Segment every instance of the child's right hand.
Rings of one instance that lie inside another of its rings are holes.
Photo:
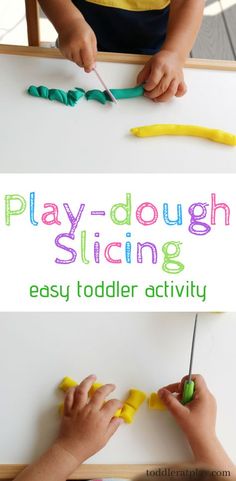
[[[201,375],[193,375],[192,378],[195,383],[195,393],[192,401],[185,405],[184,406],[181,402],[184,384],[188,377],[189,376],[185,376],[180,383],[171,384],[159,390],[158,393],[161,399],[174,417],[176,421],[185,434],[193,449],[198,447],[199,443],[205,442],[206,445],[212,442],[212,441],[216,436],[215,429],[217,408],[215,399],[208,389],[204,379]]]
[[[195,461],[206,466],[219,469],[225,468],[230,469],[231,473],[235,475],[235,466],[225,451],[219,440],[217,438],[215,430],[217,408],[215,399],[209,390],[202,376],[193,374],[192,378],[195,383],[195,391],[193,400],[184,406],[181,402],[182,396],[185,381],[189,378],[185,376],[180,383],[171,384],[159,390],[158,394],[185,434],[193,451]]]
[[[64,56],[66,58],[74,62],[79,66],[84,68],[85,72],[89,73],[94,67],[96,62],[97,48],[97,44],[96,37],[93,31],[82,15],[72,21],[68,26],[64,26],[59,32],[58,40],[59,42],[59,48]]]
[[[55,444],[71,455],[80,464],[103,448],[114,433],[123,422],[121,418],[114,417],[115,412],[124,405],[117,399],[113,399],[105,402],[105,398],[114,391],[115,386],[111,384],[107,384],[96,390],[91,400],[88,395],[90,388],[97,378],[94,376],[90,376],[85,379],[76,387],[69,390],[66,395],[64,405],[64,412],[59,437]]]

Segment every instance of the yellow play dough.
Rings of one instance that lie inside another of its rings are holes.
[[[161,400],[157,393],[153,392],[150,396],[148,401],[149,407],[149,408],[154,410],[158,410],[162,411],[167,410],[166,406]]]
[[[133,421],[134,415],[141,405],[145,400],[147,396],[144,392],[136,389],[130,389],[128,398],[127,398],[123,407],[121,411],[120,417],[123,418],[126,423],[132,423]]]
[[[129,395],[126,401],[125,400],[125,404],[127,404],[134,408],[136,411],[140,406],[146,399],[146,394],[143,392],[136,389],[132,389],[129,391]]]
[[[165,135],[182,136],[187,136],[202,137],[218,143],[226,144],[232,146],[236,146],[236,135],[220,130],[200,126],[188,125],[164,124],[155,124],[153,125],[136,127],[131,129],[130,132],[134,135],[140,137],[161,136]]]
[[[133,422],[133,419],[136,412],[136,410],[132,407],[125,403],[122,409],[119,417],[123,419],[124,419],[125,422],[129,424]]]
[[[69,377],[64,377],[60,384],[59,385],[59,389],[60,389],[65,392],[66,392],[72,387],[74,387],[78,385],[78,383]]]
[[[144,392],[136,389],[130,389],[129,395],[122,408],[116,411],[113,417],[119,417],[123,418],[126,423],[133,423],[133,418],[136,412],[147,397]],[[70,388],[78,385],[78,383],[69,377],[64,377],[59,385],[59,389],[66,393]],[[94,394],[96,390],[103,386],[103,384],[99,382],[95,382],[92,386],[89,391],[89,397],[91,398]],[[64,403],[59,405],[59,412],[62,416],[64,408]]]
[[[95,382],[92,386],[89,391],[89,395],[91,398],[94,394],[96,390],[103,386],[103,384],[98,382]]]

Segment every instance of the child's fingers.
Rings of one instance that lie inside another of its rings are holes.
[[[75,390],[77,388],[73,387],[66,392],[64,403],[64,414],[65,416],[69,415],[73,406]]]
[[[93,47],[94,46],[90,45],[85,48],[81,50],[81,56],[83,65],[85,72],[89,73],[94,67],[95,63],[95,59]]]
[[[171,83],[172,79],[172,77],[171,76],[163,75],[159,83],[152,91],[148,93],[148,97],[153,100],[163,95],[168,89]]]
[[[123,403],[120,401],[116,399],[113,399],[108,401],[103,405],[102,410],[103,414],[108,417],[108,420],[112,420],[111,419],[115,414],[117,410],[123,407]]]
[[[72,50],[72,52],[66,55],[66,58],[70,59],[72,61],[78,65],[78,66],[83,67],[83,61],[80,52],[80,50],[78,49],[74,50]]]
[[[94,68],[96,66],[96,62],[97,50],[97,41],[95,35],[92,42],[93,54],[93,56],[95,60],[94,64]]]
[[[169,391],[172,393],[180,393],[181,383],[179,382],[175,382],[177,383],[173,383],[163,387],[162,389],[168,390]]]
[[[200,374],[193,374],[192,377],[192,379],[195,383],[195,392],[199,394],[203,394],[209,391],[208,390],[205,380]],[[183,391],[185,381],[188,380],[189,376],[187,375],[182,378],[180,386],[181,392]]]
[[[113,384],[108,384],[104,385],[100,388],[96,390],[89,404],[93,407],[99,410],[102,408],[106,397],[115,390],[115,385]]]
[[[174,96],[175,96],[178,88],[178,81],[174,79],[173,79],[169,85],[169,86],[165,92],[161,95],[157,96],[154,100],[157,102],[165,102],[169,100]]]
[[[148,78],[150,74],[151,68],[151,67],[150,63],[147,63],[144,67],[139,73],[137,77],[137,84],[143,84]]]
[[[148,97],[150,92],[152,95],[153,90],[157,87],[164,75],[164,73],[162,69],[153,68],[144,86],[146,93],[147,96],[148,94]]]
[[[158,391],[158,394],[161,400],[163,401],[167,408],[171,413],[174,417],[179,418],[185,415],[188,411],[188,409],[183,405],[181,403],[171,392],[166,389],[162,389]]]
[[[109,424],[107,432],[108,438],[109,439],[118,429],[123,423],[124,425],[124,420],[121,418],[117,418],[113,417]]]
[[[187,86],[183,80],[179,85],[177,91],[175,95],[177,96],[175,97],[181,97],[186,94],[187,90]]]
[[[75,388],[73,408],[77,409],[81,409],[82,408],[87,404],[88,400],[88,393],[93,384],[96,379],[96,375],[91,375],[86,378]]]

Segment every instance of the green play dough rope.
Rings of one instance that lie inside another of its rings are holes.
[[[28,89],[28,93],[33,96],[51,100],[52,101],[57,101],[66,105],[75,106],[78,101],[81,97],[85,96],[87,100],[95,100],[105,105],[107,101],[111,101],[111,99],[106,91],[101,91],[96,89],[85,92],[83,89],[79,88],[65,92],[64,90],[56,89],[49,89],[45,86],[41,86],[37,87],[32,85]],[[144,88],[143,85],[131,88],[117,89],[111,89],[112,93],[117,100],[124,99],[139,97],[144,95]]]
[[[117,100],[124,99],[134,98],[136,97],[143,96],[144,94],[144,88],[143,85],[131,88],[117,89],[110,89],[112,93]],[[107,91],[93,90],[89,90],[85,95],[87,100],[95,100],[103,104],[104,104],[108,101],[112,101]]]
[[[131,88],[117,89],[111,89],[111,91],[114,96],[117,100],[122,99],[127,99],[132,98],[139,97],[144,95],[144,88],[142,85]],[[111,100],[106,91],[105,94],[110,100]]]
[[[49,89],[45,86],[41,86],[37,87],[32,85],[28,89],[28,93],[33,96],[48,99],[52,101],[57,101],[66,105],[73,106],[75,106],[79,99],[85,95],[85,91],[83,89],[77,88],[74,90],[70,90],[67,92],[63,91],[65,90],[55,89]]]

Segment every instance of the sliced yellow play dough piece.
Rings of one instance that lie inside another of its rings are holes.
[[[162,136],[166,135],[181,136],[189,136],[200,137],[208,139],[212,141],[232,146],[236,146],[236,135],[220,130],[200,126],[188,125],[166,124],[155,124],[153,125],[136,127],[131,129],[130,132],[134,135],[139,137]]]
[[[130,389],[128,398],[127,398],[121,411],[120,417],[123,418],[126,423],[132,423],[133,421],[134,415],[141,405],[145,400],[147,396],[144,392],[136,389]]]
[[[134,414],[135,416],[136,410],[134,408],[129,405],[125,403],[122,409],[119,417],[123,419],[124,419],[125,422],[129,424],[133,422]]]
[[[142,391],[136,389],[132,389],[129,391],[129,395],[126,401],[125,400],[125,404],[127,404],[134,408],[136,411],[140,406],[143,402],[144,402],[147,397],[145,393]]]
[[[153,392],[150,396],[148,401],[149,407],[149,408],[154,410],[158,410],[162,411],[167,410],[166,406],[161,400],[157,393]]]
[[[60,389],[65,392],[66,392],[72,387],[74,387],[78,385],[78,383],[69,377],[64,377],[60,384],[59,385],[59,389]]]
[[[94,394],[96,390],[103,386],[103,384],[98,382],[95,382],[92,386],[89,391],[89,395],[91,398]]]

